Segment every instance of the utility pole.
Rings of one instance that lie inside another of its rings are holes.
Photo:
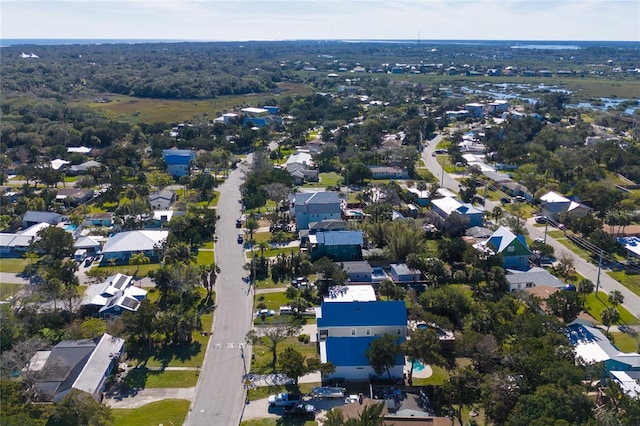
[[[444,178],[444,156],[442,156],[442,163],[441,167],[442,169],[441,178],[441,182],[440,187],[443,188],[444,188],[443,184]]]
[[[597,277],[595,293],[595,294],[597,298],[600,284],[600,277],[602,265],[602,260],[603,252],[604,251],[600,250],[599,259],[599,263]]]
[[[543,241],[546,245],[547,233],[548,227],[548,223],[549,219],[547,218],[545,221],[545,226],[544,239]]]

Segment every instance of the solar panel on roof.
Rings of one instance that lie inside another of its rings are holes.
[[[123,287],[126,282],[128,278],[127,276],[123,275],[121,276],[120,276],[114,285],[115,288],[120,289]]]
[[[127,308],[132,310],[136,310],[140,304],[141,303],[137,300],[133,298],[125,297],[123,301],[122,300],[121,305]]]

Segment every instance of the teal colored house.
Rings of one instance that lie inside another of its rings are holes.
[[[362,260],[362,254],[363,236],[362,231],[342,231],[320,232],[314,235],[309,235],[310,256],[312,261],[318,260],[323,257],[327,257],[335,261],[345,261]]]
[[[490,236],[488,240],[475,245],[474,247],[482,252],[488,249],[494,253],[500,253],[503,258],[503,267],[506,269],[525,270],[529,270],[529,259],[531,253],[523,235],[515,235],[508,228],[501,227]]]

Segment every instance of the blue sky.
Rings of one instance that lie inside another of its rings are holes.
[[[640,41],[640,0],[477,0],[473,1],[461,0],[356,0],[352,1],[334,0],[133,0],[51,0],[43,1],[21,0],[2,0],[0,4],[0,38],[153,39],[208,41],[231,40],[346,39],[417,39],[419,34],[421,39],[548,40],[615,40]]]

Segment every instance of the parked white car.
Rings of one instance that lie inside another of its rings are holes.
[[[273,310],[263,309],[261,309],[256,312],[256,316],[259,317],[263,316],[268,317],[277,315],[275,314],[277,313]]]

